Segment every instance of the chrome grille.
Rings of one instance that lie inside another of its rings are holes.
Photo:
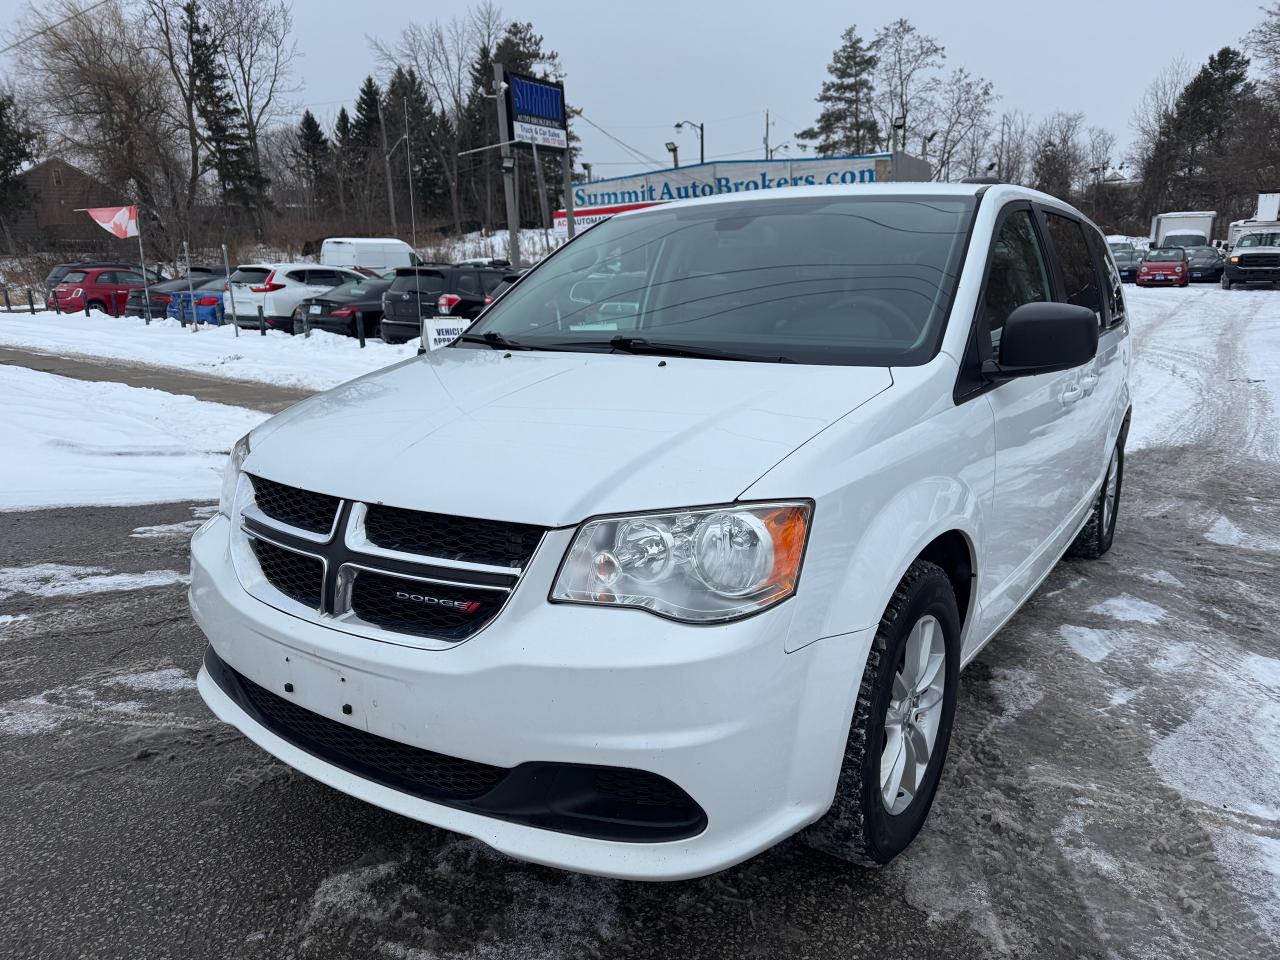
[[[482,591],[472,587],[458,587],[438,582],[422,581],[370,571],[357,570],[352,578],[350,607],[361,620],[395,632],[454,640],[465,639],[493,618],[506,599],[505,591]]]
[[[1280,267],[1280,253],[1256,253],[1254,254],[1240,254],[1239,265],[1244,268],[1275,268]]]

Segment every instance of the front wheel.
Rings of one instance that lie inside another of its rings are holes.
[[[954,590],[944,570],[929,561],[916,560],[900,581],[877,629],[859,687],[835,796],[829,812],[802,835],[808,845],[844,860],[870,866],[883,866],[908,847],[922,828],[933,802],[947,753],[954,715],[960,663],[960,622]]]

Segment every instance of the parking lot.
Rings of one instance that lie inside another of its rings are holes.
[[[189,534],[210,509],[207,503],[6,513],[0,556],[0,800],[6,815],[0,838],[5,954],[15,957],[666,957],[673,956],[1262,958],[1280,950],[1280,602],[1275,573],[1280,534],[1275,472],[1280,460],[1280,291],[1130,290],[1136,360],[1134,421],[1115,548],[1099,562],[1065,561],[962,677],[956,729],[934,813],[914,847],[883,871],[866,871],[824,859],[793,840],[718,876],[661,886],[604,880],[521,864],[472,841],[369,807],[291,771],[212,718],[193,687],[205,642],[187,614],[183,583]]]

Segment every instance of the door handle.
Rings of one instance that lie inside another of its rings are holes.
[[[1084,390],[1078,381],[1066,387],[1061,395],[1061,401],[1064,405],[1068,405],[1081,399],[1084,395]]]

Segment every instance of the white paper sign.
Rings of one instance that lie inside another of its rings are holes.
[[[472,321],[465,318],[444,316],[427,318],[424,321],[425,346],[429,350],[435,350],[446,346],[452,342],[466,330]]]

